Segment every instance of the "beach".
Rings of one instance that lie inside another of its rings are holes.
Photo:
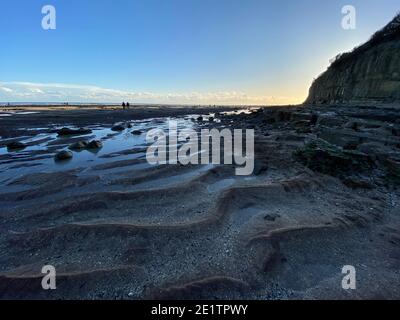
[[[359,106],[314,107],[308,105],[280,107],[230,107],[136,106],[124,111],[120,107],[26,106],[0,111],[0,219],[0,298],[7,299],[352,299],[399,298],[400,229],[398,177],[399,163],[398,125],[400,109]],[[170,120],[176,121],[179,129],[250,129],[255,131],[255,158],[253,175],[235,176],[235,165],[183,165],[179,164],[151,165],[146,159],[146,133],[154,128],[165,129]],[[51,265],[57,269],[57,290],[41,290],[41,267]],[[358,290],[348,291],[342,289],[342,267],[350,264],[357,269]],[[69,149],[72,145],[84,141],[101,141],[97,148]],[[72,159],[56,162],[55,155],[63,150],[72,152]],[[70,135],[59,135],[62,128],[88,130]],[[23,149],[10,150],[7,145],[14,142],[24,143]]]

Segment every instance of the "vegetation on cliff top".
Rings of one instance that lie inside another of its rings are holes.
[[[385,27],[373,34],[369,41],[359,46],[355,47],[352,51],[344,53],[338,54],[333,60],[329,68],[334,68],[338,67],[351,60],[356,59],[362,54],[369,49],[379,44],[387,41],[391,41],[395,39],[400,39],[400,13],[398,13]]]

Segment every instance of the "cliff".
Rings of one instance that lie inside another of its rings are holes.
[[[400,102],[400,14],[398,14],[387,26],[373,35],[369,41],[350,52],[338,55],[327,70],[319,77],[314,81],[310,89],[306,104],[332,104],[343,103],[347,104],[358,103],[363,103],[367,104],[376,103],[387,103]]]

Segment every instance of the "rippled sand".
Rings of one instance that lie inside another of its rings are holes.
[[[399,297],[399,269],[400,263],[398,219],[391,217],[400,210],[390,202],[397,202],[398,193],[387,193],[375,190],[351,190],[338,179],[311,171],[293,159],[292,153],[302,142],[295,139],[278,139],[285,130],[273,127],[266,135],[257,131],[256,146],[256,163],[262,168],[249,178],[234,175],[234,165],[149,165],[145,158],[146,142],[144,133],[153,127],[166,128],[167,117],[124,117],[133,127],[117,133],[110,130],[113,119],[101,122],[99,116],[76,123],[70,120],[79,117],[70,110],[58,114],[61,124],[44,122],[27,126],[20,122],[23,133],[18,139],[29,146],[22,151],[10,152],[4,147],[0,148],[0,298],[91,299],[121,298],[126,299],[160,298],[177,299],[199,298],[208,299],[378,298]],[[72,160],[58,164],[53,158],[55,153],[82,139],[100,139],[104,146],[98,152],[76,151]],[[355,265],[358,271],[359,289],[352,292],[341,290],[341,268],[347,264]],[[92,133],[84,136],[60,138],[50,130],[64,125],[66,116],[72,124],[92,128]],[[41,267],[48,264],[55,265],[57,272],[57,291],[41,290]],[[190,110],[174,116],[180,127],[197,129],[211,125],[197,122],[194,113]],[[2,145],[14,139],[17,128],[9,126],[13,137],[2,137]],[[131,130],[143,130],[142,135],[132,135]],[[212,124],[215,128],[232,122],[227,122]],[[231,125],[242,127],[247,123],[242,121]]]

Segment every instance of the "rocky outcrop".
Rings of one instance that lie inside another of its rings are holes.
[[[321,139],[317,139],[310,142],[296,151],[295,156],[306,166],[312,170],[335,176],[347,176],[349,172],[357,172],[363,170],[370,170],[374,164],[368,156],[360,152],[352,150],[345,150],[335,145]]]
[[[373,35],[369,41],[350,52],[338,55],[326,72],[314,81],[310,89],[306,104],[336,104],[341,103],[350,104],[359,103],[364,104],[400,102],[400,13],[385,27]]]

